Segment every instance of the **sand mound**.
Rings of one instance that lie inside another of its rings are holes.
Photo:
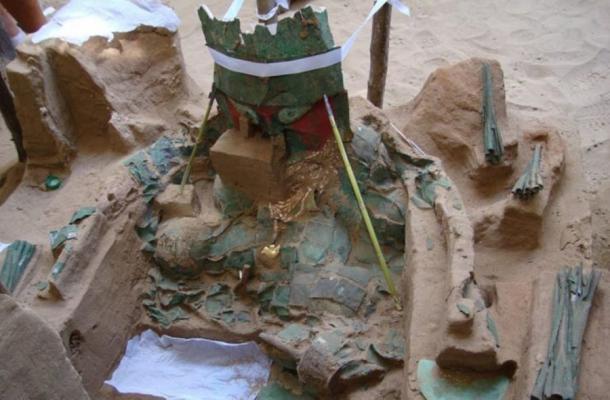
[[[0,365],[3,372],[2,380],[3,384],[2,393],[5,398],[17,399],[24,398],[32,399],[37,398],[43,398],[51,400],[72,399],[90,399],[82,385],[81,379],[69,360],[62,342],[57,333],[50,327],[35,313],[20,306],[14,299],[7,295],[0,294],[0,349],[3,355]]]
[[[79,47],[54,39],[43,42],[39,45],[25,45],[20,48],[17,59],[8,66],[8,75],[23,131],[24,143],[29,165],[67,165],[79,150],[127,152],[138,146],[149,144],[163,132],[178,122],[177,110],[199,93],[185,73],[180,49],[175,34],[164,29],[142,27],[133,32],[116,34],[111,42],[96,36]]]
[[[419,95],[406,105],[390,111],[391,120],[426,151],[442,160],[446,172],[456,185],[467,213],[466,225],[474,228],[473,235],[457,230],[457,238],[472,240],[474,264],[471,277],[482,289],[488,313],[494,320],[498,334],[496,346],[479,333],[490,329],[476,324],[470,339],[451,334],[452,305],[468,303],[456,301],[438,281],[447,272],[438,261],[444,258],[439,255],[425,263],[426,255],[415,253],[410,262],[412,270],[407,288],[413,297],[411,321],[406,330],[411,333],[409,375],[414,376],[415,363],[422,358],[435,358],[440,366],[453,368],[490,369],[495,358],[504,371],[514,371],[517,384],[510,387],[509,398],[525,398],[533,384],[539,361],[532,348],[543,354],[550,324],[549,314],[553,280],[560,267],[587,263],[591,253],[591,219],[587,204],[576,201],[582,194],[584,181],[578,152],[566,146],[563,132],[520,111],[506,112],[503,76],[499,64],[486,60],[472,59],[435,71],[428,79]],[[481,66],[484,62],[492,65],[494,103],[505,146],[505,157],[497,166],[487,163],[483,155],[482,89]],[[523,200],[511,193],[511,188],[527,167],[536,144],[542,145],[541,177],[544,188],[532,198]],[[589,353],[584,349],[581,392],[600,397],[589,368],[595,368],[597,353]],[[434,234],[422,220],[421,227],[411,237],[426,236],[432,244],[443,240],[443,235]],[[441,306],[430,299],[442,297],[449,312],[445,314],[448,324],[440,317],[430,318],[431,310],[441,313]],[[598,330],[593,334],[591,328],[585,340],[597,341],[605,321],[590,321]],[[434,212],[442,222],[446,217],[443,206],[437,205]],[[407,393],[418,399],[417,385],[409,383]],[[453,200],[446,202],[449,209],[461,206]],[[445,235],[456,230],[443,223]],[[604,278],[599,286],[603,289],[608,283]],[[436,245],[430,245],[429,251],[435,252]],[[603,306],[594,303],[594,308]]]

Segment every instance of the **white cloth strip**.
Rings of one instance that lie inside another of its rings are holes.
[[[279,5],[276,4],[272,9],[265,14],[260,15],[262,14],[257,13],[257,16],[258,20],[263,21],[267,21],[275,17],[279,10]]]
[[[374,5],[364,21],[345,42],[342,46],[324,53],[289,61],[273,62],[267,63],[250,61],[232,57],[209,47],[208,48],[215,63],[225,68],[235,72],[261,77],[269,77],[302,73],[331,66],[341,62],[347,57],[360,32],[379,10],[386,4],[390,4],[400,12],[405,15],[410,16],[410,8],[398,0],[378,0]],[[208,8],[204,6],[211,18],[212,16]],[[235,0],[231,7],[231,9],[235,3],[240,0]]]
[[[290,0],[276,0],[276,4],[283,8],[283,9],[288,10],[290,9]]]
[[[234,0],[230,6],[227,10],[223,18],[224,21],[229,21],[235,19],[239,13],[243,5],[244,1],[245,0]]]
[[[427,156],[427,155],[416,142],[411,139],[410,139],[399,129],[398,129],[394,123],[390,122],[391,127],[398,133],[402,140],[406,142],[418,155],[423,156]]]
[[[354,32],[341,47],[342,51],[342,61],[346,58],[354,44],[358,36],[361,31],[381,8],[388,3],[390,4],[400,12],[405,15],[410,16],[410,11],[409,7],[400,2],[400,0],[378,0],[374,5],[368,15],[364,21]]]
[[[208,48],[215,62],[225,68],[235,72],[261,77],[269,77],[302,73],[334,65],[341,62],[341,49],[337,48],[328,52],[305,58],[296,60],[278,62],[266,63],[255,62],[232,57],[211,48]]]

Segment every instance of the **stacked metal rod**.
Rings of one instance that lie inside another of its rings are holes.
[[[493,86],[491,68],[489,64],[483,64],[483,103],[482,114],[484,130],[484,141],[485,157],[488,162],[495,165],[500,163],[504,152],[501,134],[497,124],[494,105]]]
[[[523,200],[527,200],[543,189],[543,183],[540,171],[542,144],[536,144],[533,155],[529,162],[525,171],[516,182],[512,189],[513,194]]]
[[[578,380],[582,342],[594,295],[602,273],[593,269],[590,274],[584,274],[581,266],[574,268],[566,268],[557,274],[554,291],[551,332],[546,359],[538,374],[531,396],[531,400],[548,400],[552,399],[565,400],[571,400],[575,399],[578,387]]]

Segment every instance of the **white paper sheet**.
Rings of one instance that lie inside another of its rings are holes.
[[[32,35],[32,42],[37,43],[47,39],[59,38],[71,43],[80,45],[93,36],[100,36],[112,39],[114,32],[129,32],[141,25],[166,28],[171,31],[176,31],[180,23],[179,18],[171,8],[166,6],[159,0],[71,0],[70,2],[54,13],[49,21],[37,32]]]
[[[0,242],[0,252],[4,251],[6,248],[10,246],[10,243],[6,243]]]
[[[155,332],[148,330],[129,340],[124,357],[110,379],[106,383],[116,388],[119,392],[143,394],[163,397],[169,400],[254,400],[259,391],[266,383],[269,377],[271,361],[254,342],[234,344],[198,338],[187,339],[164,336],[159,337]]]

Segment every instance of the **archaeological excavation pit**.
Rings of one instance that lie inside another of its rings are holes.
[[[31,399],[416,399],[572,399],[576,389],[593,399],[606,392],[588,376],[608,349],[593,348],[603,342],[600,294],[608,287],[606,275],[592,267],[584,234],[589,223],[574,200],[582,189],[579,165],[559,129],[507,106],[504,71],[496,60],[473,58],[434,70],[415,99],[385,111],[361,97],[347,94],[342,70],[349,47],[335,44],[327,10],[313,6],[286,7],[273,26],[261,22],[249,33],[231,10],[221,19],[204,5],[196,11],[213,66],[210,90],[203,93],[186,72],[173,10],[150,0],[143,23],[82,38],[66,35],[61,26],[79,15],[78,0],[61,9],[60,30],[44,29],[22,45],[6,69],[28,159],[5,172],[0,189],[3,249],[0,253],[0,317],[2,360],[0,398]],[[571,203],[574,207],[570,215],[558,216],[557,209]],[[110,2],[96,14],[102,19],[113,6]],[[388,2],[400,11],[409,10],[399,2]]]

